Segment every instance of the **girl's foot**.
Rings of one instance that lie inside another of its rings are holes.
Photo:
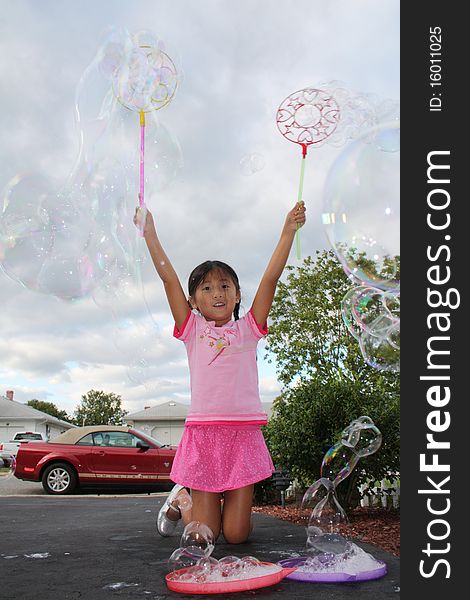
[[[181,518],[181,510],[188,510],[191,506],[191,498],[183,485],[176,484],[172,489],[159,512],[157,517],[156,524],[158,532],[162,537],[167,537],[173,534],[180,518]]]

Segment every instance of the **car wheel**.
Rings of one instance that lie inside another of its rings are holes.
[[[42,484],[45,491],[49,494],[61,495],[70,494],[77,487],[77,475],[73,467],[66,463],[53,463],[44,470],[42,477]]]

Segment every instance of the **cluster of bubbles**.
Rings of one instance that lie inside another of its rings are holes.
[[[341,544],[340,548],[336,547],[336,543],[333,539],[330,544],[322,544],[323,549],[321,553],[308,555],[300,564],[297,568],[298,571],[306,573],[337,573],[354,575],[363,572],[376,570],[381,563],[368,553],[355,544],[348,542],[345,545]]]
[[[338,108],[339,117],[335,129],[322,141],[334,147],[341,147],[350,141],[362,137],[365,131],[369,131],[368,140],[374,140],[380,146],[385,146],[387,151],[392,151],[394,147],[399,150],[399,131],[384,138],[373,133],[373,129],[382,123],[389,122],[398,122],[400,117],[400,110],[399,103],[390,99],[383,99],[374,94],[359,92],[350,88],[345,82],[338,80],[319,82],[317,87],[333,98]]]
[[[143,314],[138,298],[142,299],[141,270],[145,252],[132,220],[138,199],[140,111],[146,112],[146,187],[152,195],[166,187],[177,175],[182,165],[182,154],[175,136],[157,120],[156,112],[171,100],[177,87],[177,72],[161,41],[150,32],[142,31],[132,34],[123,29],[113,28],[108,34],[82,76],[76,88],[76,119],[79,149],[75,164],[65,182],[57,183],[40,173],[29,172],[16,175],[5,185],[0,197],[0,269],[8,276],[28,289],[69,301],[91,296],[98,305],[112,313],[116,324],[115,341],[133,358],[129,367],[133,382],[142,383],[148,378],[150,341],[155,339],[156,326],[145,305],[146,316],[132,317]]]
[[[320,567],[324,570],[351,568],[350,559],[356,559],[361,549],[338,533],[339,524],[347,522],[347,515],[337,499],[336,488],[340,482],[350,475],[360,459],[377,452],[383,439],[381,433],[368,416],[362,416],[352,421],[342,432],[341,439],[328,450],[323,459],[320,471],[320,477],[306,492],[302,501],[302,508],[313,508],[307,527],[306,559],[302,564],[303,570],[315,572]]]
[[[399,360],[400,354],[400,295],[399,290],[393,291],[385,291],[381,289],[365,285],[359,285],[351,288],[344,296],[341,306],[341,312],[343,320],[349,332],[358,342],[363,357],[366,363],[379,370],[398,372],[400,368]]]
[[[16,458],[14,455],[7,453],[2,453],[0,456],[0,483],[9,479],[13,476],[16,468]]]
[[[168,560],[168,570],[173,581],[202,584],[207,583],[226,582],[266,575],[282,570],[280,566],[263,563],[253,556],[245,556],[240,558],[235,556],[226,556],[218,560],[211,555],[214,549],[214,536],[212,530],[206,525],[198,521],[192,521],[186,525],[181,536],[180,547],[175,550]]]
[[[365,130],[345,147],[334,162],[327,175],[323,195],[322,223],[330,244],[354,288],[347,293],[342,303],[343,317],[350,332],[358,339],[363,357],[368,364],[378,369],[392,371],[399,371],[400,305],[399,233],[400,229],[399,191],[400,183],[399,120],[392,119],[372,126]]]

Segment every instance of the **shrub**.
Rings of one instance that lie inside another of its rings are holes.
[[[358,506],[360,498],[358,490],[359,485],[369,480],[379,480],[399,471],[399,395],[388,388],[378,388],[373,391],[367,392],[355,382],[350,382],[345,380],[323,384],[316,379],[287,390],[274,401],[273,414],[265,430],[265,439],[275,463],[283,464],[300,483],[307,487],[320,477],[320,469],[323,458],[327,450],[340,439],[341,432],[353,420],[362,415],[369,416],[382,433],[382,445],[377,452],[370,456],[361,459],[349,477],[338,485],[337,492],[340,502],[346,510]]]

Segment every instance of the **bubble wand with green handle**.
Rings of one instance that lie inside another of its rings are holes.
[[[303,194],[305,167],[305,162],[308,146],[322,142],[333,133],[337,126],[340,116],[339,106],[331,95],[324,91],[314,88],[306,88],[291,94],[283,100],[278,109],[276,117],[277,126],[282,135],[288,140],[301,145],[302,151],[300,178],[297,202],[301,203]],[[297,259],[301,259],[300,246],[300,235],[299,228],[297,224],[296,239],[296,247]]]
[[[307,145],[302,144],[302,154],[300,176],[299,186],[297,202],[299,206],[302,200],[304,180],[305,166],[305,160],[307,152]],[[297,259],[301,259],[300,244],[300,226],[301,225],[297,224],[296,233],[296,249]]]

